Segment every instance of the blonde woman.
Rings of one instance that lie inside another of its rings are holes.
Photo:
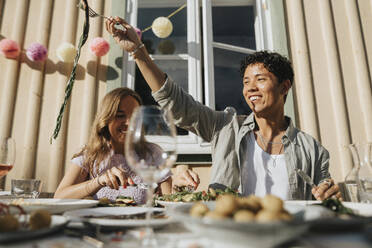
[[[133,185],[139,185],[143,180],[132,171],[125,160],[124,149],[125,138],[130,118],[135,109],[143,103],[140,97],[135,91],[128,88],[117,88],[106,95],[103,99],[93,125],[88,143],[85,146],[81,151],[73,156],[71,163],[64,177],[60,183],[54,195],[55,198],[83,198],[91,196],[97,199],[106,197],[114,201],[119,195],[133,197],[137,203],[144,203],[146,194],[145,190]],[[192,171],[187,169],[178,170],[174,176],[178,186],[183,186],[190,185],[197,188],[199,182],[198,175]],[[158,184],[159,193],[168,194],[172,192],[172,178],[169,172]]]

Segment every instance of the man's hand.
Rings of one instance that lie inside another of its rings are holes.
[[[337,184],[334,184],[334,180],[333,179],[329,179],[325,181],[312,189],[312,193],[314,196],[316,200],[322,200],[326,199],[330,197],[334,197],[340,200],[343,200],[341,194],[339,187]]]
[[[173,184],[176,186],[180,187],[187,186],[191,186],[195,189],[197,188],[200,182],[200,180],[198,174],[193,171],[189,169],[187,165],[178,165],[175,170],[175,172],[173,176],[172,175]]]

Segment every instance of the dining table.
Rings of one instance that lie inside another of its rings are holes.
[[[25,238],[21,236],[17,239],[3,244],[0,241],[0,247],[17,248],[25,247],[34,248],[38,247],[65,248],[75,247],[79,248],[90,247],[141,247],[141,239],[144,235],[145,231],[143,226],[130,227],[126,226],[117,226],[111,227],[94,224],[88,224],[82,221],[75,221],[68,222],[57,230],[37,238]],[[372,221],[371,223],[353,228],[348,228],[339,230],[327,229],[327,223],[323,223],[324,227],[315,228],[310,228],[304,232],[284,242],[269,247],[281,248],[288,247],[309,248],[313,247],[362,248],[372,247]],[[232,243],[228,240],[214,239],[212,235],[207,236],[200,232],[195,232],[191,228],[181,221],[176,220],[165,225],[158,226],[154,228],[154,236],[158,247],[192,248],[211,247],[219,248],[232,247],[257,247],[255,242],[247,242],[243,245],[238,243]],[[255,239],[266,239],[269,237],[257,235]],[[4,197],[0,197],[0,201],[4,199]],[[63,213],[58,214],[63,216]],[[263,245],[258,248],[263,248]]]

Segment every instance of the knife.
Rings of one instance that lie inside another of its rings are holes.
[[[304,171],[297,168],[295,170],[298,175],[308,184],[313,188],[313,187],[317,187],[316,186],[313,181]]]

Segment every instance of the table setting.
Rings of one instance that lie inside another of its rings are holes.
[[[12,179],[11,191],[0,191],[0,246],[13,247],[185,247],[259,247],[263,248],[278,247],[371,247],[370,236],[372,232],[372,205],[365,196],[369,188],[358,186],[358,193],[362,198],[352,198],[356,202],[344,202],[331,198],[321,201],[284,201],[272,195],[261,197],[252,196],[244,197],[229,188],[211,188],[206,191],[196,192],[192,189],[188,189],[168,195],[154,197],[155,184],[168,173],[176,160],[176,136],[172,116],[156,107],[140,107],[132,116],[125,145],[125,151],[130,166],[144,181],[136,186],[147,189],[147,204],[135,204],[126,197],[117,205],[109,201],[89,199],[59,199],[42,197],[40,179]],[[15,149],[9,139],[0,156],[3,167],[2,176],[7,174],[14,164]],[[360,150],[354,161],[358,169],[370,166],[369,153]],[[297,172],[309,185],[313,185],[312,180]]]
[[[372,205],[368,203],[342,202],[343,206],[359,216],[359,219],[339,217],[332,213],[328,216],[330,210],[321,205],[321,201],[283,201],[283,209],[292,215],[293,219],[289,221],[275,221],[263,223],[254,221],[243,223],[236,222],[232,220],[223,220],[203,218],[197,218],[191,215],[190,209],[196,204],[203,203],[213,211],[216,207],[216,200],[191,202],[187,204],[179,203],[170,207],[152,207],[150,211],[164,214],[168,218],[146,220],[147,207],[139,206],[117,207],[98,207],[98,201],[93,200],[65,199],[50,199],[37,198],[24,200],[34,200],[25,205],[20,204],[28,214],[38,211],[47,211],[53,208],[62,209],[51,215],[51,222],[48,227],[37,230],[21,230],[14,232],[0,232],[0,246],[15,247],[141,247],[143,238],[146,234],[145,227],[149,225],[153,230],[153,235],[158,245],[169,247],[227,247],[331,247],[348,244],[354,247],[370,247],[371,243],[368,239],[372,229]],[[33,202],[38,206],[44,202],[44,208],[40,210],[26,208]],[[3,198],[0,203],[4,204]]]

